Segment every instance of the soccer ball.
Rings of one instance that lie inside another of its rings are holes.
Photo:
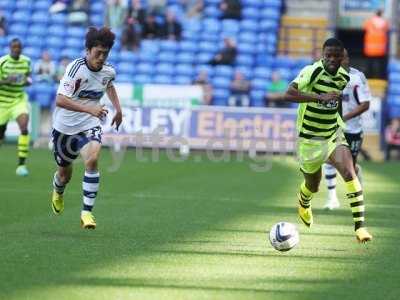
[[[299,243],[299,234],[296,226],[291,223],[287,222],[280,222],[274,225],[273,225],[269,233],[269,239],[272,247],[279,251],[288,251],[294,247]]]

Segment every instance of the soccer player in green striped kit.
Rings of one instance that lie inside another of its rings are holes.
[[[298,111],[297,125],[298,133],[298,159],[300,163],[300,168],[304,176],[304,181],[301,185],[298,195],[298,213],[300,218],[306,226],[310,227],[313,223],[313,216],[311,208],[311,199],[318,190],[321,179],[321,167],[324,162],[329,162],[337,169],[345,181],[347,196],[349,200],[355,227],[355,234],[358,241],[363,243],[372,240],[372,236],[365,227],[365,209],[362,188],[356,174],[353,164],[352,156],[342,130],[345,125],[341,117],[341,94],[350,79],[347,71],[341,65],[344,55],[344,46],[338,39],[330,38],[323,44],[323,58],[311,65],[305,67],[290,85],[284,97],[287,100],[300,103]]]
[[[13,39],[10,43],[10,53],[0,58],[0,145],[3,141],[8,122],[15,119],[18,124],[21,133],[18,139],[18,166],[15,173],[19,176],[28,176],[28,171],[26,164],[26,159],[28,155],[30,137],[28,131],[28,124],[29,118],[28,111],[28,97],[24,90],[25,86],[30,85],[32,81],[30,77],[31,69],[31,64],[30,59],[22,54],[22,45],[20,39]]]

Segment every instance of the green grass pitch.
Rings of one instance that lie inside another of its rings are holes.
[[[363,163],[368,226],[375,239],[369,245],[360,245],[355,241],[350,210],[345,200],[342,185],[338,191],[342,205],[338,211],[326,212],[321,209],[325,195],[325,186],[313,201],[315,224],[311,230],[304,227],[297,219],[295,194],[301,179],[294,158],[272,159],[269,172],[254,172],[250,167],[252,161],[211,162],[202,157],[203,162],[197,163],[193,155],[185,162],[170,162],[162,151],[159,162],[137,162],[134,150],[128,150],[120,168],[113,166],[111,152],[103,148],[101,166],[101,187],[94,211],[98,225],[96,231],[83,231],[80,226],[82,164],[76,164],[73,179],[66,191],[66,207],[63,216],[53,216],[50,206],[51,181],[55,166],[50,150],[33,150],[29,159],[31,176],[19,179],[15,175],[16,150],[14,146],[3,146],[0,152],[0,299],[75,299],[274,299],[278,300],[349,299],[400,299],[400,260],[399,256],[400,236],[400,164]],[[297,224],[300,232],[300,244],[290,252],[280,253],[271,248],[267,239],[267,230],[277,221],[288,221]]]

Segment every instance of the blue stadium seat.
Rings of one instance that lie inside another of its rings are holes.
[[[239,54],[236,59],[236,64],[239,65],[243,66],[250,67],[254,65],[254,56],[250,55],[243,54]]]
[[[42,24],[36,24],[28,27],[28,34],[30,35],[39,36],[43,37],[41,36],[47,35],[47,26],[43,26]],[[47,39],[47,36],[46,37]]]
[[[104,16],[101,14],[92,14],[90,17],[90,21],[93,25],[98,26],[102,26],[104,21]]]
[[[264,95],[265,97],[265,92],[261,90],[252,90],[250,94],[250,105],[254,107],[265,107],[266,105]]]
[[[109,53],[108,58],[107,60],[110,61],[119,62],[120,60],[120,51],[115,51],[115,49],[114,49]],[[132,63],[131,61],[130,63]]]
[[[150,40],[143,40],[141,43],[140,47],[141,51],[155,54],[159,52],[160,50],[160,44],[158,41]]]
[[[90,8],[90,12],[96,14],[101,14],[105,11],[106,7],[102,2],[96,2],[92,4],[91,4]]]
[[[230,97],[230,93],[228,90],[224,89],[215,89],[213,92],[213,94],[212,105],[217,106],[227,106],[228,102],[228,98]]]
[[[78,58],[82,56],[82,51],[78,50],[80,49],[72,48],[65,48],[61,50],[61,56],[64,56],[75,59],[76,58]]]
[[[213,5],[206,6],[203,13],[206,18],[219,18],[221,15],[221,11],[218,7]]]
[[[132,63],[125,62],[121,62],[117,64],[116,69],[118,73],[118,74],[133,75],[135,72],[135,65]]]
[[[72,26],[74,27],[68,27],[67,31],[67,35],[70,37],[78,38],[82,39],[84,38],[86,33],[86,29],[82,27]]]
[[[238,38],[239,40],[239,46],[240,44],[241,43],[252,43],[253,49],[255,44],[257,44],[258,40],[258,35],[253,32],[244,32],[240,33],[240,34]]]
[[[24,23],[26,24],[30,23],[31,15],[29,11],[25,10],[21,11],[15,11],[12,15],[12,19],[14,22],[18,22],[20,24]]]
[[[133,81],[134,83],[141,84],[151,83],[152,81],[152,77],[148,75],[144,74],[142,74],[134,76]]]
[[[160,49],[163,51],[168,51],[173,52],[178,50],[178,48],[179,44],[177,42],[173,41],[165,40],[167,41],[161,41],[160,44]]]
[[[266,90],[270,80],[266,79],[257,78],[252,81],[252,88],[255,90],[261,90],[265,91]]]
[[[205,71],[206,71],[209,77],[212,77],[214,75],[214,71],[215,72],[213,67],[207,64],[203,64],[205,65],[197,65],[195,68],[195,75],[197,76],[200,72]]]
[[[62,25],[51,25],[48,29],[48,34],[59,37],[63,38],[64,37],[66,33],[65,31],[65,27]]]
[[[31,47],[38,48],[40,49],[46,41],[41,37],[37,35],[35,35],[31,34],[33,35],[28,35],[28,37],[26,39],[26,46]]]
[[[268,7],[272,7],[276,9],[280,9],[281,5],[281,0],[269,0],[265,2],[267,8]]]
[[[153,63],[157,61],[158,59],[159,58],[151,53],[144,52],[140,51],[142,52],[139,52],[138,57],[139,61],[144,62]]]
[[[200,31],[202,27],[202,25],[200,21],[196,19],[188,19],[190,20],[186,21],[182,24],[185,31],[189,31],[195,33]]]
[[[221,1],[222,0],[205,0],[205,2],[208,6],[208,4],[219,5]]]
[[[268,56],[264,53],[262,54],[257,55],[256,60],[256,64],[260,66],[265,66],[270,67],[272,65],[274,57]]]
[[[259,25],[260,30],[264,31],[271,30],[277,30],[278,26],[278,25],[277,21],[273,20],[265,19],[260,22],[260,27]]]
[[[204,19],[202,22],[202,31],[213,32],[219,32],[221,29],[221,22],[217,19],[207,18],[209,19]]]
[[[173,63],[177,60],[176,55],[174,52],[160,52],[160,54],[158,54],[157,60],[161,62],[168,63]]]
[[[173,80],[171,76],[165,75],[156,75],[153,80],[154,83],[161,84],[172,84],[173,82]]]
[[[392,105],[390,108],[389,113],[389,117],[392,118],[396,118],[400,117],[400,105]]]
[[[53,61],[59,61],[61,58],[62,57],[60,49],[55,48],[52,48],[48,49],[48,51],[51,56]],[[80,57],[72,57],[66,56],[70,59],[75,59]]]
[[[51,105],[54,100],[55,92],[55,88],[53,84],[39,82],[41,83],[37,83],[33,86],[35,98],[35,102],[40,103],[38,104],[42,107],[46,107],[47,108],[51,106]]]
[[[59,13],[57,14],[51,14],[50,17],[50,23],[54,25],[63,25],[67,23],[67,15],[65,14]]]
[[[160,63],[156,65],[156,74],[163,75],[171,76],[175,73],[174,66],[173,64],[167,63]]]
[[[219,65],[214,68],[215,73],[214,71],[215,76],[220,77],[224,77],[229,79],[230,78],[233,76],[233,67],[231,66]]]
[[[291,77],[293,76],[291,70],[292,69],[278,68],[280,69],[275,69],[275,71],[279,72],[281,76],[281,78],[288,81],[294,78]]]
[[[400,72],[390,72],[389,75],[389,80],[390,84],[399,84],[400,82]]]
[[[388,64],[388,71],[391,72],[400,72],[400,62],[399,60],[391,59]]]
[[[205,64],[209,62],[214,55],[215,54],[207,52],[203,52],[196,55],[196,62],[200,63],[201,64]]]
[[[240,26],[241,31],[243,31],[254,32],[254,33],[258,32],[259,24],[257,20],[253,20],[245,19],[246,20],[241,21]]]
[[[23,49],[23,53],[27,56],[33,59],[37,59],[40,58],[41,54],[41,50],[39,48],[33,47],[26,47]]]
[[[35,12],[31,17],[31,22],[38,24],[47,24],[49,19],[49,14],[48,12],[44,12],[38,11],[40,12]]]
[[[176,61],[180,63],[191,64],[195,62],[196,60],[196,56],[194,54],[187,52],[182,52],[184,53],[179,53],[176,57]]]
[[[209,32],[205,31],[207,32],[203,32],[200,36],[200,41],[204,42],[215,43],[219,43],[221,39],[219,35],[215,34],[216,33]]]
[[[185,76],[181,75],[179,76],[175,76],[173,79],[173,83],[181,85],[187,85],[192,83],[192,79],[191,76]]]
[[[257,8],[249,7],[244,7],[246,8],[242,9],[242,17],[245,19],[253,20],[257,20],[260,16],[260,13],[258,9]]]
[[[216,49],[216,47],[215,43],[207,42],[200,42],[198,45],[199,52],[200,51],[202,52],[215,53]]]
[[[254,69],[254,76],[258,78],[263,78],[267,79],[271,77],[272,72],[270,68],[260,67],[258,67]]]
[[[75,48],[80,50],[84,48],[84,41],[82,39],[74,38],[68,38],[63,42],[65,43],[64,45],[70,48]]]
[[[10,35],[15,35],[20,37],[25,35],[27,32],[28,28],[27,24],[23,23],[14,23],[14,24],[10,26],[8,30]]]
[[[255,43],[241,43],[241,41],[238,45],[238,47],[239,53],[244,54],[255,54],[257,52],[257,48],[255,47],[254,46]]]
[[[294,68],[296,64],[296,61],[293,59],[289,57],[281,56],[277,56],[273,61],[272,67],[275,68],[285,68],[287,69]]]
[[[261,17],[262,19],[266,19],[279,20],[280,18],[280,11],[273,8],[266,8],[261,11]]]
[[[188,64],[179,64],[175,66],[175,71],[177,75],[189,76],[189,77],[194,75],[194,69],[192,65]]]
[[[116,78],[116,82],[125,83],[132,83],[134,79],[133,76],[132,76],[128,74],[120,74],[118,73]]]
[[[119,60],[125,62],[134,62],[138,60],[138,55],[137,55],[131,51],[122,50],[121,52],[120,50],[118,57],[119,55]]]
[[[233,34],[239,32],[240,26],[240,25],[239,21],[235,20],[227,19],[222,21],[222,30],[224,33]]]
[[[237,72],[237,71],[243,74],[247,80],[251,80],[253,77],[253,69],[254,68],[250,67],[239,66],[235,68],[235,72]]]
[[[16,6],[15,7],[17,11],[25,10],[28,11],[32,10],[33,6],[33,1],[27,0],[17,0],[19,1],[14,1],[16,2]]]
[[[52,5],[52,1],[50,0],[39,0],[34,2],[34,10],[37,11],[48,11],[50,6]]]
[[[0,0],[0,9],[4,12],[10,12],[14,10],[15,8],[15,3],[16,5],[15,1],[6,0],[2,0],[1,2]]]
[[[256,8],[262,6],[264,1],[256,0],[242,0],[242,3],[243,7],[252,7]]]
[[[196,43],[189,41],[181,41],[179,44],[179,51],[186,52],[193,52],[193,53],[198,51],[197,47],[197,43]]]
[[[230,88],[231,80],[225,77],[214,77],[212,80],[212,85],[217,88],[224,89]]]
[[[60,37],[52,36],[46,39],[46,45],[51,48],[55,49],[59,49],[59,48],[63,47],[64,43],[64,39]]]
[[[149,63],[140,63],[136,65],[136,69],[140,74],[144,74],[149,75],[153,74],[155,70],[153,64]]]

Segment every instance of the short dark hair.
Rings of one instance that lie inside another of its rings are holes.
[[[90,49],[97,46],[102,46],[106,48],[111,49],[113,46],[115,38],[115,34],[107,27],[103,27],[99,29],[90,26],[86,34],[86,38],[85,47],[88,49]]]
[[[342,50],[344,50],[344,46],[342,42],[339,39],[335,38],[330,38],[326,40],[323,45],[323,49],[325,49],[327,47],[338,47]]]
[[[11,40],[9,44],[10,46],[14,43],[18,43],[22,45],[22,43],[20,39],[18,38],[15,38],[11,39]]]

